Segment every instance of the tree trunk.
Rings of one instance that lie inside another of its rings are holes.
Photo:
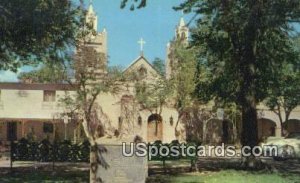
[[[283,126],[283,122],[281,121],[280,121],[280,126],[281,130],[280,128],[281,136],[284,137],[285,135]]]
[[[241,142],[243,146],[248,146],[251,148],[251,152],[246,152],[252,155],[251,156],[243,157],[243,166],[246,168],[255,169],[259,168],[262,163],[259,157],[256,157],[253,155],[252,148],[258,144],[257,119],[257,113],[256,109],[257,101],[256,97],[257,91],[256,80],[257,82],[257,54],[257,37],[259,33],[260,17],[261,13],[259,7],[259,1],[255,0],[250,3],[251,5],[251,13],[248,20],[248,24],[244,31],[244,40],[241,46],[242,54],[240,58],[240,73],[242,77],[241,84],[241,94],[240,99],[242,110],[242,127]]]
[[[179,111],[178,112],[178,118],[176,122],[175,129],[175,134],[176,136],[178,126],[180,121],[181,121],[182,115],[183,117],[183,112]]]
[[[85,133],[86,136],[89,140],[89,142],[91,138],[92,140],[92,135],[90,133],[89,126],[88,128],[88,123],[86,119],[84,119],[82,123],[83,129]]]
[[[281,136],[284,136],[283,125],[283,120],[281,111],[281,107],[279,103],[277,101],[277,110],[278,110],[276,113],[276,109],[273,110],[276,115],[278,115],[280,123],[281,132]]]
[[[255,101],[249,101],[248,103],[242,106],[242,138],[241,138],[243,147],[244,146],[249,146],[252,148],[258,144],[257,122],[257,116],[256,105]]]
[[[98,171],[98,169],[101,167],[107,169],[110,167],[108,163],[106,161],[103,156],[103,153],[107,153],[107,149],[99,144],[93,139],[91,139],[91,144],[90,163],[90,182],[93,183],[103,183],[103,181],[100,176],[99,178]]]
[[[103,182],[100,177],[97,177],[97,172],[100,164],[101,167],[101,165],[99,158],[102,158],[98,156],[101,156],[101,150],[100,150],[98,145],[95,139],[90,132],[88,125],[87,119],[84,119],[82,123],[83,128],[87,138],[89,140],[91,148],[90,153],[90,182],[93,183],[101,183]]]
[[[248,20],[248,24],[245,29],[244,34],[244,41],[241,47],[244,47],[241,52],[239,65],[240,73],[242,77],[241,84],[241,94],[240,99],[242,110],[242,137],[241,141],[243,146],[248,146],[253,147],[258,144],[257,125],[257,117],[256,104],[257,106],[256,93],[257,62],[257,58],[256,54],[257,50],[257,36],[259,31],[260,17],[259,19],[260,11],[258,7],[259,2],[255,0],[250,3],[252,7],[251,8],[251,14]]]
[[[278,114],[280,122],[281,134],[281,136],[284,136],[283,125],[283,121],[280,109],[280,107],[278,107]]]
[[[155,136],[159,135],[158,134],[158,120],[155,120],[155,126],[156,124],[155,129]]]
[[[242,108],[242,135],[241,142],[243,146],[248,146],[252,148],[248,152],[244,152],[250,154],[250,156],[244,156],[243,155],[241,164],[242,168],[259,170],[264,168],[264,165],[261,160],[260,157],[256,157],[254,156],[252,151],[253,147],[257,145],[258,143],[257,121],[257,115],[255,98],[248,97],[248,102],[243,105]]]
[[[98,150],[96,146],[96,145],[92,146],[91,145],[90,160],[90,182],[95,183],[102,183],[102,179],[97,177],[97,173],[99,166],[98,161],[97,163]]]

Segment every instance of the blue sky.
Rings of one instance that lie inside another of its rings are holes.
[[[183,13],[174,11],[172,7],[180,4],[183,0],[161,0],[149,1],[147,7],[143,9],[133,11],[129,11],[129,6],[122,10],[120,8],[120,4],[121,0],[94,0],[93,5],[98,17],[98,31],[102,31],[106,27],[108,34],[108,43],[109,65],[120,65],[124,67],[129,66],[130,63],[140,55],[140,46],[137,42],[142,37],[146,42],[144,49],[145,57],[151,62],[156,56],[164,60],[165,60],[166,54],[166,46],[169,40],[171,40],[174,36],[175,27]],[[16,74],[9,71],[4,72],[0,72],[0,81],[17,81]],[[184,15],[186,22],[190,21],[191,15]],[[28,67],[19,69],[19,72],[28,70]],[[86,0],[86,4],[88,5],[88,0]]]
[[[143,9],[132,11],[130,11],[128,6],[126,9],[120,10],[120,0],[94,0],[94,8],[98,15],[98,27],[100,31],[105,27],[108,33],[108,50],[110,58],[109,59],[110,65],[117,65],[128,66],[133,60],[139,56],[140,50],[140,45],[136,42],[142,37],[146,42],[144,49],[145,55],[148,60],[151,61],[156,57],[165,59],[166,55],[166,46],[169,40],[171,40],[174,36],[175,26],[177,25],[182,14],[181,12],[177,12],[172,9],[173,6],[179,5],[182,0],[163,0],[149,1],[147,7]],[[186,16],[187,22],[190,16]]]

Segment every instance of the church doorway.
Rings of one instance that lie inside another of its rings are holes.
[[[147,138],[148,142],[154,142],[158,140],[162,141],[163,139],[163,121],[162,117],[158,114],[151,114],[148,118],[147,122],[148,126],[147,131]]]

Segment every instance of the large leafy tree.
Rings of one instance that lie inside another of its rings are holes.
[[[283,63],[281,58],[292,57],[295,53],[291,46],[291,42],[290,37],[293,27],[290,23],[299,23],[300,19],[300,2],[296,0],[266,1],[260,0],[193,0],[184,2],[176,9],[195,13],[198,17],[197,26],[192,36],[192,44],[199,47],[199,64],[198,68],[204,68],[206,79],[198,78],[199,80],[197,91],[201,99],[210,99],[217,98],[227,102],[234,102],[240,106],[242,114],[242,144],[253,147],[258,143],[257,130],[257,118],[256,105],[265,98],[271,85],[274,76],[281,67]],[[147,0],[132,1],[131,9],[145,7]],[[122,1],[122,8],[128,3],[128,0]]]
[[[243,145],[254,146],[258,143],[257,126],[257,116],[256,105],[267,97],[269,89],[272,87],[276,75],[285,63],[283,60],[287,60],[287,62],[295,62],[299,67],[299,60],[295,52],[292,47],[291,35],[293,32],[293,27],[292,22],[298,24],[300,20],[300,2],[296,0],[266,1],[259,0],[193,0],[182,3],[177,9],[195,13],[198,17],[197,25],[192,37],[192,45],[199,47],[199,57],[198,72],[204,70],[206,74],[198,74],[206,77],[199,77],[196,92],[201,100],[207,100],[216,99],[221,100],[226,103],[230,102],[234,102],[239,106],[242,113],[242,126],[241,141]],[[131,9],[134,10],[136,5],[139,8],[145,7],[147,0],[141,0],[139,1],[131,0]],[[121,7],[125,7],[130,1],[124,0]]]
[[[242,113],[242,144],[253,147],[258,144],[257,129],[257,118],[256,105],[265,98],[271,85],[274,76],[281,67],[283,63],[282,58],[291,57],[295,54],[291,45],[290,34],[293,28],[289,25],[289,21],[298,22],[300,17],[300,2],[291,0],[283,1],[262,1],[258,0],[238,1],[223,1],[215,0],[211,1],[201,0],[187,1],[179,7],[187,12],[192,11],[202,15],[197,22],[197,27],[192,36],[192,44],[199,47],[199,68],[205,68],[207,79],[199,82],[198,89],[201,98],[204,91],[206,99],[218,98],[227,102],[233,101],[240,106]]]
[[[75,1],[67,0],[2,0],[0,3],[0,40],[1,44],[0,49],[0,70],[11,70],[15,71],[21,66],[30,64],[39,63],[47,61],[59,61],[64,58],[66,52],[75,46],[78,36],[78,32],[83,22],[83,14],[84,16],[83,6],[76,6]]]
[[[298,69],[294,67],[290,64],[284,66],[276,76],[269,90],[268,96],[265,103],[278,117],[281,125],[281,134],[285,136],[284,132],[283,123],[288,121],[290,117],[290,115],[295,108],[300,105],[300,73]]]
[[[300,105],[300,96],[299,92],[300,86],[300,78],[299,74],[294,74],[296,75],[282,75],[270,90],[269,96],[268,97],[266,101],[267,106],[278,116],[281,126],[281,134],[284,135],[284,132],[283,123],[288,121],[290,117],[290,115],[295,108]]]
[[[189,109],[195,105],[195,98],[193,95],[196,85],[195,86],[196,61],[197,62],[195,49],[184,44],[183,45],[181,40],[177,40],[172,43],[172,50],[169,56],[172,61],[171,68],[172,72],[170,81],[172,88],[172,99],[174,103],[173,107],[177,109],[178,115],[178,119],[175,126],[175,131],[178,135],[178,129],[177,129],[179,122],[183,120],[184,116],[185,116],[189,113]]]

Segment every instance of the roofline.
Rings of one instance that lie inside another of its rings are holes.
[[[58,84],[56,83],[33,83],[9,82],[0,82],[0,90],[53,90],[70,91],[74,91],[76,90],[76,86],[73,86],[69,84],[65,83]]]
[[[131,63],[123,72],[124,73],[132,66],[141,59],[143,58],[146,62],[147,64],[151,66],[151,67],[159,76],[163,77],[153,66],[144,56],[145,55],[141,55]]]
[[[63,122],[63,119],[57,118],[0,118],[0,123],[13,122],[26,122],[24,123],[31,122],[47,122],[58,123]]]

